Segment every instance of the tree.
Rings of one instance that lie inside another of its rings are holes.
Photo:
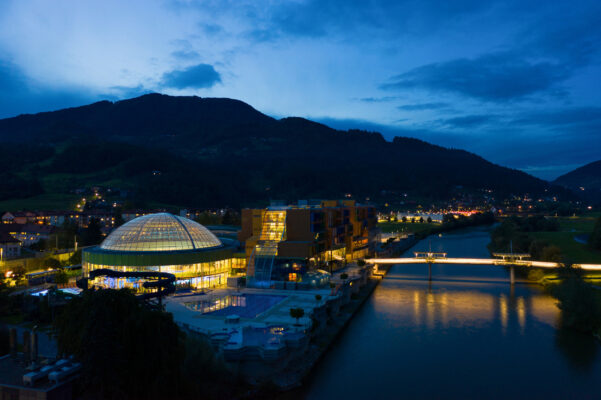
[[[563,326],[569,328],[584,332],[597,332],[601,327],[601,313],[600,300],[598,291],[582,279],[582,272],[568,265],[559,270],[560,283],[551,289],[551,293],[558,299],[558,306],[561,310],[561,321]]]
[[[592,232],[589,238],[589,244],[592,248],[597,250],[601,250],[601,215],[597,220],[594,227]]]
[[[555,262],[558,263],[562,261],[562,255],[561,250],[559,247],[552,245],[553,246],[548,246],[543,248],[541,256],[542,260],[545,261]]]
[[[442,220],[443,224],[449,224],[455,222],[455,219],[453,214],[447,213],[443,215],[443,219]]]
[[[357,261],[357,265],[360,267],[362,267],[366,265],[366,263],[364,259],[360,259]]]
[[[428,215],[427,221],[428,223],[432,223],[432,218],[429,216]]]
[[[4,356],[6,354],[10,351],[9,346],[9,330],[3,327],[0,327],[0,357]]]
[[[116,209],[114,215],[114,228],[117,228],[125,223],[125,222],[122,215],[122,210],[120,209]]]
[[[424,223],[424,218],[420,216],[419,221],[419,223]]]
[[[171,398],[178,397],[181,387],[182,364],[184,359],[184,337],[173,320],[171,314],[145,308],[129,290],[111,290],[87,291],[70,301],[56,320],[57,343],[60,354],[73,356],[83,364],[82,383],[88,393],[95,393],[97,398]]]
[[[89,223],[87,228],[84,231],[82,237],[82,245],[86,246],[99,244],[102,240],[102,235],[100,221],[96,218],[92,218]]]
[[[59,284],[64,284],[68,283],[69,279],[67,273],[63,270],[61,269],[55,274],[54,279],[54,283]]]
[[[528,252],[533,260],[542,260],[544,248],[548,246],[548,244],[546,241],[538,240],[533,240],[530,245],[528,251]]]
[[[77,265],[82,263],[82,251],[83,250],[79,249],[71,255],[69,259],[69,264],[72,265]]]
[[[405,223],[407,222],[407,217],[405,216],[402,217],[402,222]]]
[[[299,319],[303,317],[305,313],[303,308],[291,308],[290,311],[290,315],[291,317],[296,319],[296,325],[299,325]]]
[[[241,217],[240,213],[236,212],[237,211],[231,209],[227,209],[222,219],[222,224],[227,225],[232,225],[237,226],[241,225]]]
[[[49,257],[45,259],[44,258],[43,265],[46,268],[50,268],[54,269],[62,267],[61,266],[61,262],[57,259],[50,257]]]
[[[342,273],[340,276],[341,279],[344,280],[348,279],[348,274],[346,273]]]

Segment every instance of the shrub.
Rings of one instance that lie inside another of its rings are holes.
[[[296,323],[298,326],[298,323],[299,319],[303,317],[305,313],[303,308],[291,308],[290,311],[290,315],[291,317],[296,319]]]
[[[539,269],[532,269],[528,271],[527,279],[531,281],[538,281],[542,279],[544,276],[544,272]]]
[[[548,246],[544,248],[543,248],[542,252],[541,257],[544,261],[556,262],[558,263],[562,261],[562,254],[560,248],[556,246],[552,245],[553,246]]]
[[[591,234],[589,238],[589,244],[592,248],[597,250],[601,250],[601,215],[596,222],[592,233]]]
[[[551,289],[551,293],[558,299],[558,307],[562,310],[561,315],[562,326],[584,332],[597,332],[601,326],[601,316],[600,297],[598,291],[589,284],[583,281],[580,271],[567,266],[560,270],[561,283]]]
[[[60,270],[55,274],[54,281],[57,284],[64,284],[68,283],[69,279],[67,274],[64,270]]]
[[[46,268],[50,268],[54,269],[62,267],[61,266],[61,262],[55,258],[49,257],[44,260],[43,265]]]

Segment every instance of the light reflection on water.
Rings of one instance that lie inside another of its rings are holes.
[[[494,284],[498,285],[507,285],[507,294],[501,291],[493,293],[480,291],[483,284],[473,283],[466,283],[462,285],[436,282],[429,283],[423,280],[404,280],[402,286],[383,284],[373,296],[373,303],[374,311],[383,315],[399,315],[399,307],[406,308],[405,312],[412,311],[406,316],[414,329],[420,329],[425,328],[432,329],[438,326],[457,328],[475,326],[492,321],[498,320],[503,329],[507,329],[510,322],[517,325],[523,334],[527,320],[534,318],[538,321],[556,327],[559,314],[555,300],[541,292],[535,292],[518,295],[506,284]],[[493,285],[488,284],[493,289]]]
[[[432,266],[433,280],[429,283],[427,265],[395,265],[318,367],[304,389],[298,393],[298,397],[311,399],[356,398],[382,399],[395,398],[504,398],[601,398],[601,363],[597,355],[600,346],[592,337],[558,329],[560,312],[554,299],[545,294],[539,287],[522,283],[512,287],[508,282],[508,272],[502,267],[457,265],[436,265]],[[432,251],[447,251],[450,257],[487,257],[488,232],[477,229],[472,231],[431,239]],[[431,245],[423,240],[411,251],[425,251]]]

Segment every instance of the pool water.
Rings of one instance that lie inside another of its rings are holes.
[[[192,310],[200,312],[205,315],[220,316],[238,315],[242,318],[255,318],[256,316],[265,312],[277,304],[284,300],[287,296],[252,294],[243,294],[239,295],[229,295],[217,298],[183,303],[186,307]]]

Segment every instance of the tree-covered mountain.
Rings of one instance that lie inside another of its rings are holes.
[[[205,207],[225,205],[238,206],[271,198],[290,199],[321,197],[339,197],[348,192],[359,198],[393,192],[408,191],[442,199],[458,186],[474,190],[491,189],[499,195],[531,193],[541,194],[551,187],[548,183],[522,172],[493,164],[469,152],[437,146],[413,138],[397,137],[390,143],[378,133],[355,130],[341,131],[301,118],[274,119],[237,100],[217,98],[175,97],[151,93],[137,98],[115,102],[104,101],[85,106],[0,120],[0,140],[17,155],[13,161],[5,162],[5,175],[28,190],[23,193],[15,192],[13,197],[44,191],[64,191],[82,184],[108,184],[128,189],[155,201],[171,204]],[[18,152],[27,149],[30,158],[20,158]]]
[[[553,183],[571,189],[580,194],[583,198],[601,203],[601,160],[584,165],[557,178]]]

